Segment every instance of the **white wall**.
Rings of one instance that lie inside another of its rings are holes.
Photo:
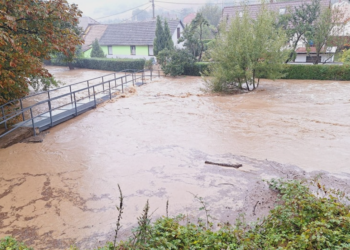
[[[175,47],[179,49],[183,49],[184,47],[184,42],[183,42],[179,44],[178,45],[177,32],[177,28],[180,28],[180,36],[182,36],[183,30],[183,28],[181,24],[179,23],[172,36],[173,44],[174,42]]]

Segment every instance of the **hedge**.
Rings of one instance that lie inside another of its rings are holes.
[[[193,76],[201,76],[201,73],[209,69],[208,66],[211,64],[207,62],[198,62],[193,65],[194,66],[189,66],[185,67],[184,71],[184,75]]]
[[[285,75],[282,79],[302,79],[323,80],[342,80],[346,81],[350,80],[350,65],[299,65],[289,64],[284,66],[284,71]]]
[[[144,69],[145,61],[145,59],[116,59],[86,58],[82,58],[80,59],[76,59],[74,63],[72,65],[75,67],[80,68],[93,69],[111,71],[119,71],[127,69],[131,69],[142,70]],[[44,63],[48,65],[63,66],[68,66],[68,64],[66,63],[58,62],[54,59],[53,58],[50,62],[46,61]]]
[[[306,65],[288,64],[284,66],[284,71],[283,69],[284,77],[281,79],[301,79],[322,80],[339,80],[350,81],[350,65]],[[202,72],[209,69],[208,67],[210,63],[206,62],[199,62],[190,67],[185,67],[184,75],[195,76],[200,76]]]

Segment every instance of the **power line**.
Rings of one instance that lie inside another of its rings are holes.
[[[96,20],[99,19],[107,18],[113,16],[125,13],[138,8],[146,5],[150,3],[146,3],[141,5],[140,5],[131,9],[125,10],[127,11],[119,12],[119,13],[107,16],[98,18],[95,18]]]

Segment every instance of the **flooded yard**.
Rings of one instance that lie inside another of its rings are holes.
[[[273,204],[273,194],[261,180],[274,177],[311,176],[322,171],[331,172],[325,179],[329,183],[337,183],[344,189],[350,188],[350,82],[295,80],[263,80],[255,92],[237,95],[224,95],[205,92],[205,85],[200,77],[156,78],[137,89],[137,93],[126,98],[116,99],[101,105],[97,108],[51,129],[41,144],[19,144],[0,150],[0,237],[11,235],[38,249],[64,249],[74,244],[84,248],[96,247],[113,238],[113,232],[117,215],[118,192],[117,183],[122,187],[126,206],[122,222],[123,226],[122,236],[126,237],[129,229],[134,226],[148,198],[155,218],[165,214],[165,204],[168,199],[170,215],[182,213],[191,216],[198,216],[200,204],[194,199],[193,194],[203,197],[209,204],[214,217],[221,221],[233,222],[240,212],[246,212],[248,218],[254,219],[265,214]],[[79,70],[70,71],[60,67],[48,67],[49,71],[59,79],[69,84],[110,73],[101,71]],[[239,170],[204,164],[206,160],[224,163],[240,163],[244,166]],[[260,201],[257,211],[253,211],[253,205]]]

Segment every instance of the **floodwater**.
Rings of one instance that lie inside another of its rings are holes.
[[[206,93],[202,79],[198,77],[180,77],[175,78],[156,78],[137,89],[137,93],[126,98],[115,99],[50,130],[41,144],[19,144],[0,150],[0,237],[12,235],[39,249],[64,249],[74,244],[84,248],[96,247],[113,238],[113,232],[117,215],[115,207],[119,202],[118,183],[122,188],[125,206],[122,223],[124,238],[135,222],[148,198],[155,218],[165,214],[165,203],[169,200],[169,214],[174,215],[181,213],[197,217],[199,205],[192,195],[196,194],[208,201],[212,212],[219,220],[234,220],[229,212],[246,212],[251,209],[258,199],[262,215],[269,206],[258,192],[268,192],[268,188],[259,182],[263,178],[268,179],[275,176],[306,175],[312,171],[327,171],[340,178],[349,178],[350,138],[350,82],[281,80],[275,81],[263,80],[257,91],[238,95],[223,95]],[[100,71],[80,70],[69,71],[59,67],[49,67],[50,72],[66,82],[76,82],[109,73]],[[243,167],[238,170],[203,164],[207,160],[224,163],[242,163]]]

